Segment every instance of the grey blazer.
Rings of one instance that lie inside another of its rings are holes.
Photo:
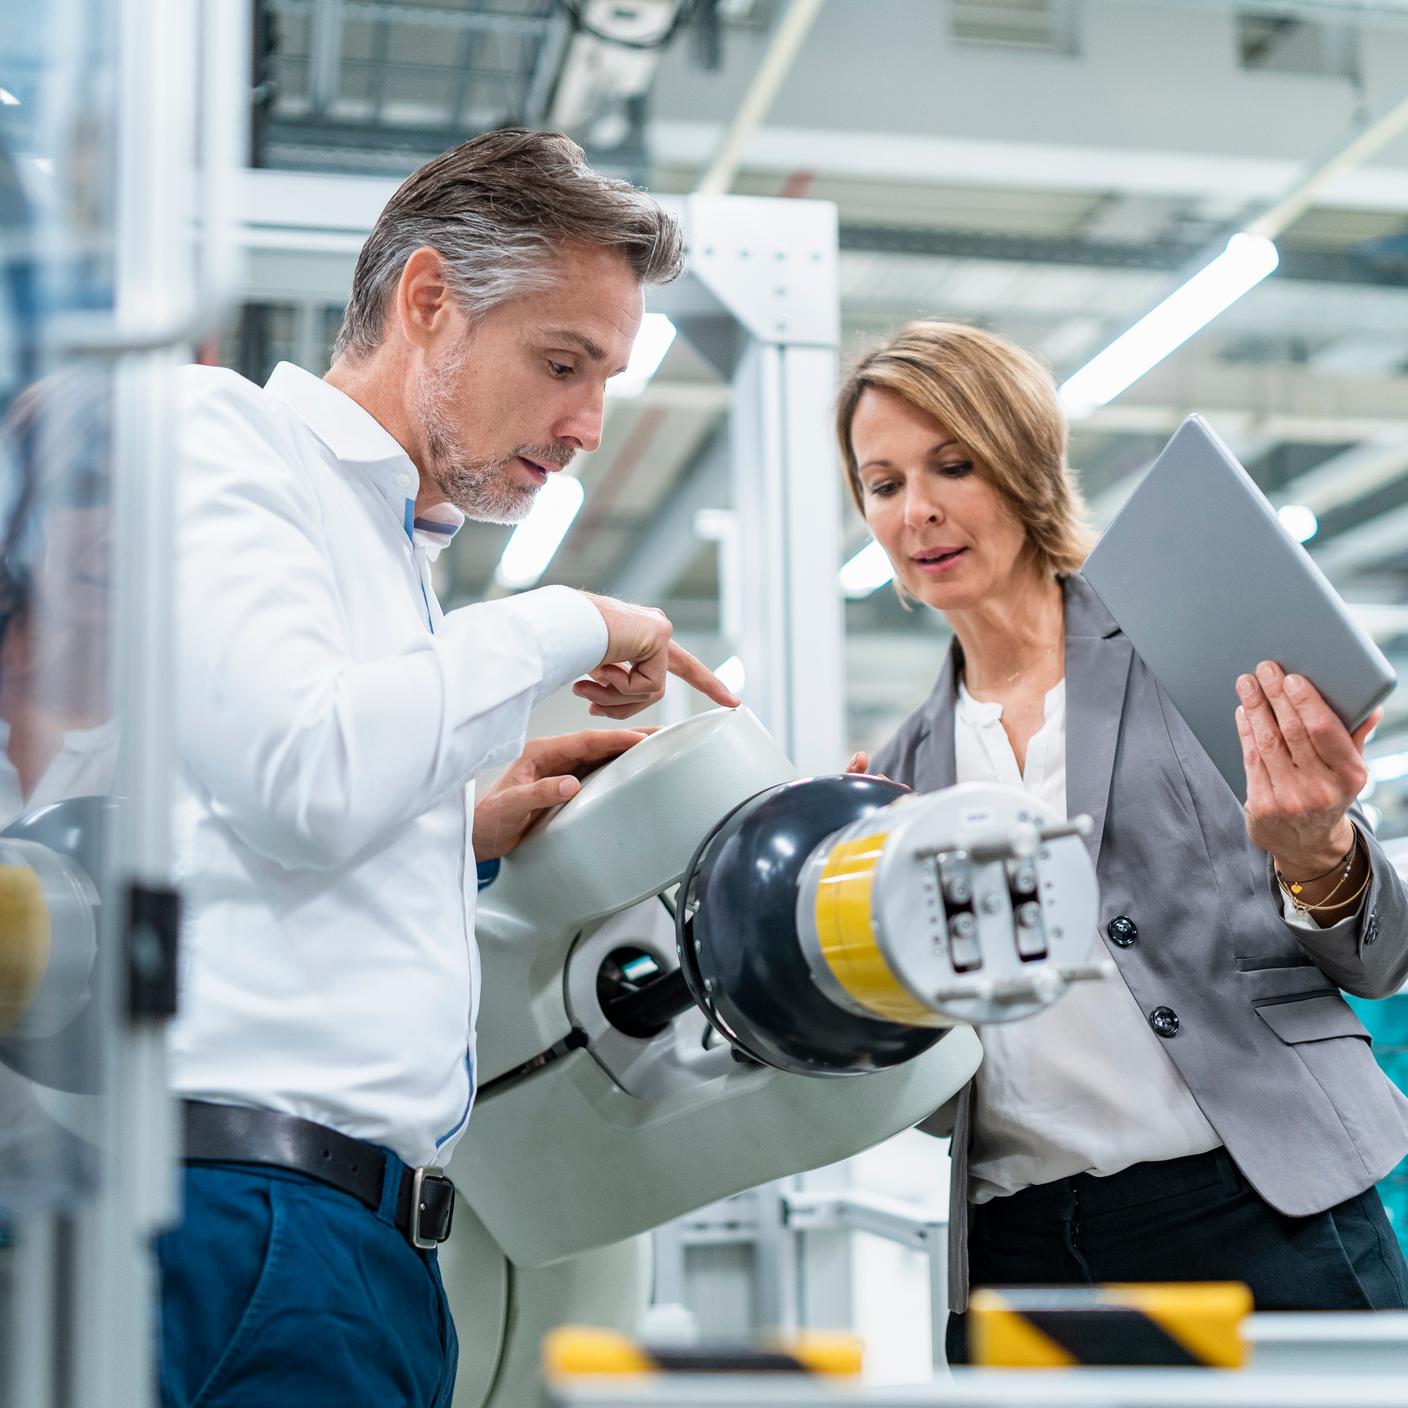
[[[1199,1105],[1248,1181],[1271,1206],[1290,1216],[1315,1214],[1359,1193],[1384,1176],[1408,1151],[1408,1101],[1375,1065],[1367,1032],[1338,991],[1379,998],[1397,991],[1408,974],[1408,890],[1365,827],[1374,877],[1359,916],[1319,932],[1303,931],[1284,922],[1270,859],[1247,839],[1241,804],[1091,588],[1077,575],[1064,579],[1068,813],[1089,813],[1095,825],[1087,842],[1099,875],[1101,940],[1143,1012],[1172,1007],[1180,1021],[1166,1048]],[[873,760],[872,769],[927,793],[955,784],[954,711],[961,656],[955,639],[931,695]],[[951,1308],[967,1305],[967,1192],[972,1083],[919,1128],[952,1136],[953,1170],[949,1259]],[[1105,927],[1119,915],[1135,920],[1138,939],[1129,947],[1112,944]]]

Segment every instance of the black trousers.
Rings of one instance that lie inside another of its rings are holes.
[[[1277,1212],[1251,1188],[1225,1149],[1135,1166],[1105,1178],[1082,1174],[995,1199],[971,1209],[970,1276],[971,1286],[1087,1285],[1111,1282],[1239,1281],[1249,1285],[1258,1311],[1408,1309],[1408,1266],[1390,1228],[1378,1193],[1373,1188],[1320,1214],[1295,1219]],[[967,1363],[964,1315],[950,1315],[947,1339],[949,1363]]]

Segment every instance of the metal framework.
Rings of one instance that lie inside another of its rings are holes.
[[[388,3],[384,0],[259,0],[265,10],[288,34],[267,62],[275,90],[260,155],[263,164],[283,168],[403,169],[480,129],[509,119],[535,127],[544,121],[573,31],[569,15],[552,0],[528,0],[517,10]],[[429,59],[398,57],[402,37],[434,36]],[[349,27],[370,27],[371,43],[352,48]],[[404,95],[394,110],[390,107],[398,92]]]
[[[182,360],[218,306],[230,265],[223,257],[224,205],[242,133],[242,80],[249,31],[248,0],[124,0],[118,5],[62,0],[48,12],[40,35],[42,84],[55,135],[55,183],[101,183],[118,193],[106,223],[90,228],[58,201],[47,233],[53,250],[86,249],[92,268],[107,267],[110,297],[77,314],[63,314],[74,269],[56,257],[40,333],[49,368],[95,359],[112,378],[114,417],[111,451],[114,707],[124,729],[116,793],[124,799],[121,821],[112,831],[102,889],[101,930],[91,1002],[100,1009],[100,1066],[104,1088],[84,1132],[99,1151],[100,1177],[93,1195],[15,1225],[16,1246],[0,1364],[0,1388],[9,1403],[71,1408],[94,1403],[155,1404],[156,1286],[150,1238],[175,1217],[173,1106],[167,1088],[162,1020],[131,1003],[129,896],[169,884],[173,720],[171,591],[174,479],[162,393],[165,370]],[[193,261],[188,214],[194,207],[201,218],[201,258]],[[189,135],[201,130],[201,182],[194,181]]]
[[[691,1254],[707,1248],[738,1247],[747,1251],[752,1295],[748,1307],[748,1328],[759,1325],[794,1328],[850,1322],[849,1307],[827,1322],[806,1305],[798,1269],[805,1264],[805,1244],[820,1234],[836,1240],[856,1233],[876,1236],[924,1256],[927,1266],[931,1360],[936,1370],[943,1370],[948,1295],[946,1210],[918,1205],[857,1188],[773,1185],[706,1207],[656,1235],[655,1303],[697,1310],[699,1297],[689,1266]]]
[[[840,225],[840,246],[843,251],[921,256],[933,258],[983,260],[1083,268],[1178,271],[1206,252],[1206,242],[1169,240],[1134,242],[1083,239],[1078,237],[1029,235],[848,222]],[[1408,278],[1408,249],[1395,240],[1385,240],[1340,251],[1289,249],[1282,252],[1276,275],[1279,279],[1352,285],[1373,284],[1401,287]]]

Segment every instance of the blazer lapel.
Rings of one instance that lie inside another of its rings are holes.
[[[956,638],[951,642],[926,709],[925,724],[926,731],[916,747],[913,786],[917,793],[929,793],[952,787],[956,781],[954,730],[958,672],[960,668],[960,652]]]
[[[1086,842],[1093,863],[1098,864],[1133,648],[1097,596],[1078,574],[1065,579],[1066,615],[1066,751],[1068,816],[1089,815],[1094,823]]]

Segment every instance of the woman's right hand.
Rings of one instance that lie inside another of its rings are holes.
[[[869,774],[869,755],[863,751],[858,751],[853,756],[845,770],[847,774],[862,774],[875,776],[884,781],[892,782],[894,780],[882,774]]]

